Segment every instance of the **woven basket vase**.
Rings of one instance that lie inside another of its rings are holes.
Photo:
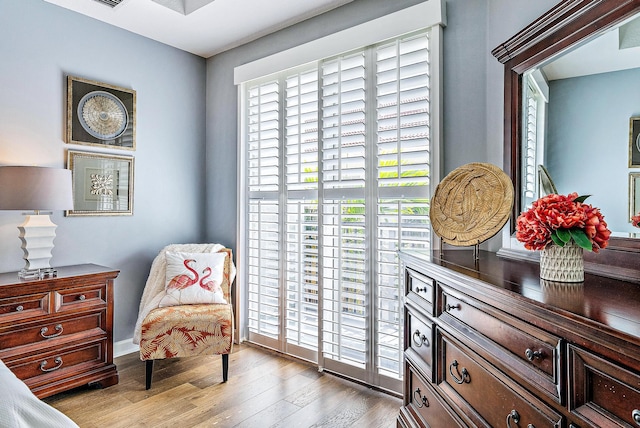
[[[545,280],[561,282],[584,282],[584,272],[583,249],[571,240],[563,247],[553,244],[551,244],[541,251],[540,258],[540,277]]]

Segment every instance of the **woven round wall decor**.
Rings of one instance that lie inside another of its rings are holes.
[[[511,180],[502,170],[494,165],[486,163],[469,163],[458,168],[451,172],[438,184],[431,202],[429,215],[434,232],[446,243],[456,246],[470,246],[478,244],[494,236],[505,224],[509,218],[514,198],[514,192]]]

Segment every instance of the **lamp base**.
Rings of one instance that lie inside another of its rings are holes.
[[[52,277],[57,277],[57,271],[55,268],[49,267],[50,268],[30,269],[24,268],[18,272],[18,277],[21,279],[42,279]]]
[[[23,258],[25,261],[24,271],[35,272],[46,271],[51,268],[50,264],[50,260],[52,256],[51,252],[54,247],[55,230],[57,226],[51,221],[49,215],[36,212],[36,214],[27,214],[24,223],[17,227],[20,232],[19,236],[22,243],[22,248],[24,253]]]

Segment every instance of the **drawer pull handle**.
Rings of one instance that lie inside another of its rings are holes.
[[[427,292],[428,290],[429,289],[425,286],[426,287],[416,287],[415,292],[418,293],[423,292]]]
[[[422,395],[420,390],[421,389],[417,388],[414,392],[414,399],[418,408],[427,407],[430,405],[428,400],[426,396]]]
[[[87,297],[83,294],[82,294],[78,296],[78,298],[80,301],[84,301],[86,298]]]
[[[454,305],[447,304],[446,307],[446,311],[449,311],[455,309],[461,309],[461,305],[458,303]]]
[[[57,370],[62,366],[63,362],[62,358],[57,356],[54,360],[55,366],[49,369],[45,368],[49,361],[45,360],[40,363],[40,370],[44,372],[51,372]]]
[[[57,324],[55,327],[56,333],[49,335],[45,334],[48,332],[48,327],[43,327],[40,332],[41,337],[45,338],[46,339],[54,338],[61,335],[63,332],[63,328],[62,324]]]
[[[534,351],[529,348],[527,348],[525,352],[525,355],[528,360],[532,362],[534,359],[538,359],[538,360],[542,359],[544,355],[542,351],[543,350],[535,351]]]
[[[14,309],[18,312],[20,312],[24,310],[24,307],[21,305],[19,305]]]
[[[640,425],[640,409],[634,409],[632,412],[632,417],[635,422],[639,427]]]
[[[507,416],[506,422],[507,426],[507,428],[511,428],[511,419],[517,425],[518,425],[520,420],[520,416],[518,412],[514,409]],[[527,428],[535,428],[534,424],[529,424],[528,423]]]
[[[420,333],[420,332],[417,328],[413,335],[413,341],[416,346],[417,347],[421,347],[424,343],[427,347],[431,345],[428,339],[425,335]]]
[[[457,360],[452,360],[454,361],[450,364],[449,369],[450,374],[453,379],[457,384],[470,383],[470,377],[469,373],[467,369],[463,367],[462,369],[462,373],[458,372],[458,368],[459,362],[458,364]],[[452,367],[455,368],[456,372],[458,376],[454,375],[453,370],[452,372]]]

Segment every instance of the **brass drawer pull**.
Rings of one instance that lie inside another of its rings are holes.
[[[46,339],[54,338],[61,335],[63,332],[63,328],[62,324],[57,324],[55,327],[56,333],[49,335],[45,334],[48,332],[48,327],[43,327],[40,332],[41,337],[45,338]]]
[[[429,402],[426,396],[422,395],[420,389],[421,388],[416,388],[413,395],[417,407],[420,408],[425,407],[429,407]]]
[[[446,307],[446,311],[449,311],[453,309],[461,309],[461,305],[458,303],[454,305],[447,304]]]
[[[635,423],[639,426],[640,426],[640,409],[634,409],[632,412],[632,417]]]
[[[534,351],[529,348],[527,348],[525,352],[525,355],[528,360],[532,362],[535,359],[541,360],[542,359],[544,355],[542,351],[543,350]]]
[[[413,335],[413,341],[416,346],[416,347],[420,347],[424,344],[426,344],[426,346],[430,346],[430,343],[427,337],[423,334],[417,329],[416,330]]]
[[[24,310],[24,307],[21,305],[19,305],[14,309],[18,312],[20,312]]]
[[[62,366],[63,362],[62,358],[57,356],[54,360],[55,366],[49,369],[45,368],[49,361],[45,360],[40,363],[40,370],[44,372],[51,372],[57,370]]]
[[[507,428],[511,428],[511,419],[517,425],[519,424],[520,420],[520,415],[514,408],[507,416],[506,422]],[[532,424],[528,424],[526,428],[534,428],[536,427]]]
[[[78,296],[78,298],[80,301],[84,301],[86,298],[87,297],[83,294],[82,294]]]
[[[458,372],[458,368],[459,362],[458,364],[457,360],[452,360],[454,361],[450,364],[449,369],[450,374],[453,379],[457,384],[470,383],[470,375],[467,369],[463,367],[462,369],[462,373]],[[453,373],[452,368],[452,367],[455,368],[458,377]]]

